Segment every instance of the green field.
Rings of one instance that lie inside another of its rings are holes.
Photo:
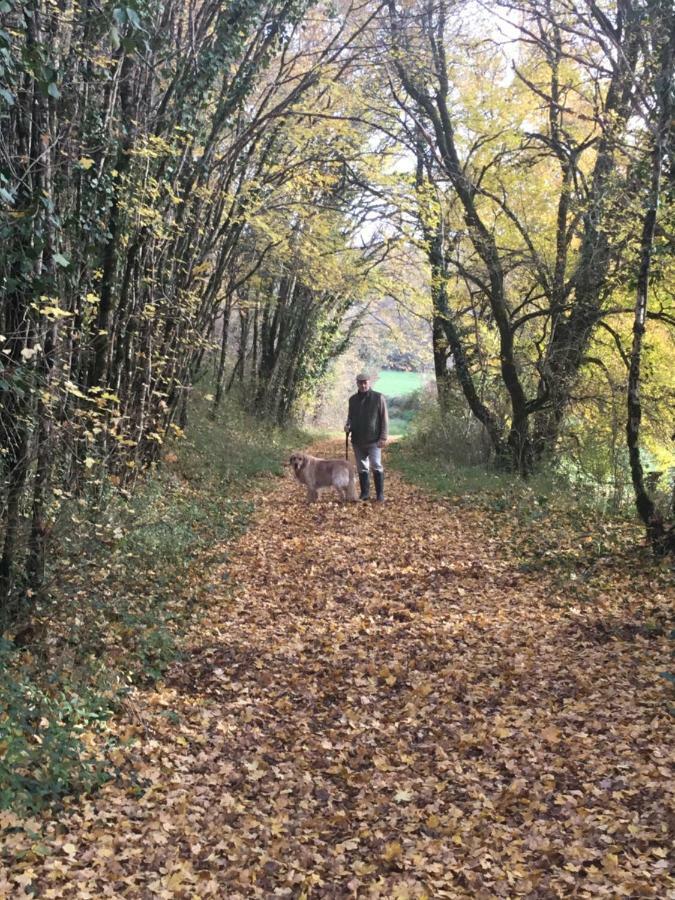
[[[428,383],[432,376],[427,373],[407,371],[383,370],[375,380],[373,384],[374,389],[384,394],[389,402],[389,433],[393,436],[401,436],[406,434],[417,409],[417,404],[411,404],[405,399]]]
[[[376,379],[373,384],[373,388],[388,397],[402,397],[414,392],[423,386],[430,379],[429,375],[416,372],[412,372],[388,370],[383,370]]]

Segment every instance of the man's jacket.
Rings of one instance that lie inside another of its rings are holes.
[[[388,414],[386,401],[383,395],[371,389],[364,393],[355,393],[349,399],[349,407],[347,425],[351,430],[353,444],[362,447],[382,441],[386,441],[388,437]]]

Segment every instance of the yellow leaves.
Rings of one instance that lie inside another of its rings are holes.
[[[166,890],[173,892],[179,890],[183,885],[186,879],[191,874],[184,868],[179,869],[181,870],[176,871],[166,879]]]
[[[73,313],[62,309],[57,306],[46,305],[48,306],[42,306],[40,310],[41,314],[47,318],[55,319],[72,317]]]
[[[99,67],[108,69],[113,67],[115,63],[114,59],[108,55],[102,54],[98,54],[92,58],[92,63]]]
[[[161,231],[163,222],[163,216],[160,210],[152,206],[145,204],[140,204],[133,207],[138,220],[139,226],[143,228],[155,226]]]
[[[117,404],[120,403],[120,398],[115,394],[108,391],[103,390],[98,396],[98,400]],[[89,391],[93,393],[93,388]]]
[[[619,867],[619,856],[615,853],[609,852],[603,857],[602,862],[603,868],[609,872],[616,872]]]
[[[407,803],[411,801],[413,796],[412,791],[405,789],[398,789],[394,795],[393,799],[397,803]]]
[[[341,842],[336,845],[336,850],[340,853],[344,854],[358,849],[361,841],[357,838],[352,838]]]
[[[167,183],[164,184],[164,189],[167,195],[171,201],[176,206],[181,204],[185,201],[174,192],[171,186]]]
[[[272,818],[270,822],[270,832],[274,837],[278,837],[283,834],[287,827],[287,823],[285,819],[279,818]]]
[[[161,900],[172,900],[179,894],[186,890],[190,890],[189,886],[195,882],[195,874],[189,862],[183,862],[180,866],[162,877],[152,880],[148,885],[148,889]]]
[[[403,849],[401,843],[397,841],[386,844],[382,853],[382,856],[386,863],[390,863],[395,862],[401,859],[403,855]]]
[[[421,681],[415,686],[414,690],[416,694],[423,698],[428,697],[432,693],[434,689],[434,684],[430,681]]]
[[[94,166],[95,162],[92,158],[88,157],[82,157],[78,160],[78,164],[80,168],[86,171],[90,169]]]
[[[13,876],[13,881],[22,887],[27,887],[31,885],[36,876],[35,870],[28,866],[21,874]]]
[[[376,871],[376,867],[374,863],[362,861],[363,860],[356,860],[352,865],[352,870],[358,875],[362,877],[368,876]]]
[[[246,762],[244,765],[248,772],[248,778],[253,781],[258,781],[265,777],[266,771],[261,765],[259,760],[255,760],[252,762]]]
[[[171,143],[158,135],[150,134],[145,134],[142,142],[139,142],[137,146],[130,151],[130,154],[141,159],[156,159],[166,155],[175,155],[178,151],[176,145]]]
[[[396,684],[397,678],[396,674],[392,673],[388,667],[384,667],[380,669],[379,674],[380,678],[382,678],[387,685],[392,686]]]
[[[66,381],[64,385],[66,391],[70,394],[76,397],[83,399],[87,399],[87,396],[80,389],[77,385],[70,381]]]

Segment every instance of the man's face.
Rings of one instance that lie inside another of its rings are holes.
[[[370,387],[370,380],[356,380],[357,388],[359,393],[364,393],[368,391]]]

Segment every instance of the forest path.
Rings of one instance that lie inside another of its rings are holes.
[[[117,753],[121,776],[89,799],[73,805],[42,840],[43,848],[11,896],[75,897],[316,898],[670,897],[675,886],[668,874],[667,812],[672,802],[672,731],[659,672],[668,666],[667,639],[621,641],[594,627],[599,611],[574,608],[542,578],[519,572],[484,535],[479,514],[465,513],[412,487],[387,471],[387,503],[339,504],[326,494],[312,505],[290,475],[258,489],[255,518],[219,570],[202,573],[205,622],[189,636],[187,652],[159,690],[137,694],[134,715],[117,726],[129,745]],[[625,598],[609,594],[602,615],[620,615]],[[334,443],[317,448],[320,455],[339,452]]]

